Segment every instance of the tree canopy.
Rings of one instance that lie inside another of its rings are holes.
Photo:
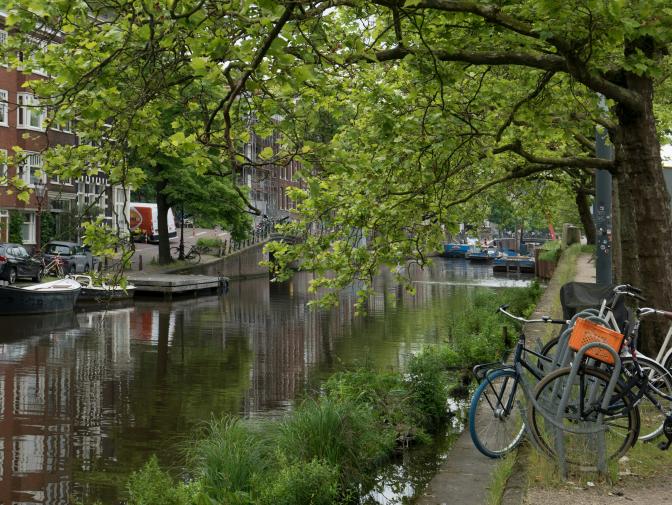
[[[496,2],[441,0],[362,0],[226,2],[211,0],[171,0],[152,2],[137,0],[9,0],[8,26],[29,37],[11,37],[10,50],[35,44],[34,33],[41,33],[43,49],[16,65],[39,65],[55,78],[32,85],[42,99],[57,109],[57,117],[76,118],[84,135],[108,146],[100,152],[64,148],[51,159],[54,171],[86,171],[93,158],[119,180],[132,181],[143,173],[128,163],[128,151],[148,152],[157,145],[201,173],[215,148],[223,177],[233,177],[247,164],[258,163],[244,155],[252,115],[261,136],[275,129],[282,131],[282,148],[263,162],[296,159],[302,163],[307,189],[292,192],[303,220],[288,226],[306,241],[292,249],[280,244],[273,249],[279,262],[303,255],[305,267],[321,272],[314,285],[338,289],[354,278],[369,279],[383,262],[394,264],[412,255],[424,262],[425,254],[436,249],[444,226],[455,222],[462,204],[502,184],[560,171],[580,182],[595,169],[607,169],[615,176],[617,211],[613,236],[620,247],[624,279],[643,286],[660,306],[672,307],[672,251],[647,243],[650,236],[669,236],[672,230],[669,205],[660,164],[660,138],[670,130],[669,47],[672,36],[672,10],[665,0],[618,1],[588,0],[511,0]],[[167,104],[180,104],[182,111],[168,139],[158,135],[158,113]],[[598,159],[591,139],[596,125],[605,129],[615,148],[615,160]],[[65,159],[79,150],[81,163]]]

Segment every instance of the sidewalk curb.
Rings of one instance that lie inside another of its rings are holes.
[[[510,476],[506,483],[500,505],[522,505],[527,487],[527,473],[526,468],[522,461],[525,456],[523,453],[528,449],[520,448],[516,454],[516,459]]]

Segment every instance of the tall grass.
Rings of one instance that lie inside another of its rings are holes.
[[[324,398],[319,401],[309,400],[303,402],[295,412],[280,423],[277,438],[277,446],[279,451],[291,460],[307,463],[317,459],[339,468],[342,483],[347,485],[366,481],[374,467],[388,456],[395,446],[395,432],[389,427],[383,427],[378,423],[370,406],[335,402],[328,398]]]
[[[209,423],[204,436],[197,440],[188,450],[190,465],[194,470],[194,474],[205,494],[218,503],[225,503],[233,505],[254,503],[253,486],[273,468],[274,451],[267,434],[257,426],[231,417],[227,417],[220,420],[214,420]]]

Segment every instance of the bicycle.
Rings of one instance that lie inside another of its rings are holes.
[[[517,394],[520,386],[527,398],[531,397],[532,389],[522,370],[526,370],[538,380],[544,378],[544,372],[524,357],[529,354],[549,363],[551,359],[526,347],[526,337],[521,327],[517,343],[513,351],[512,364],[492,363],[475,366],[473,372],[480,384],[472,397],[469,412],[469,430],[474,445],[481,453],[491,458],[500,458],[515,448],[523,438],[525,430],[524,415],[518,405]],[[555,320],[547,316],[529,320],[514,315],[507,311],[508,305],[503,305],[497,310],[520,324],[534,323],[567,324],[566,320]]]
[[[193,244],[187,252],[185,249],[183,257],[185,261],[196,264],[200,263],[201,259],[201,255],[200,251],[198,247]],[[180,247],[171,247],[171,256],[176,260],[180,260]]]
[[[672,313],[649,308],[637,309],[637,316],[628,333],[627,346],[630,353],[630,366],[621,367],[619,362],[609,365],[603,363],[600,368],[589,366],[584,360],[577,366],[559,368],[541,379],[534,391],[534,399],[527,413],[527,422],[534,441],[549,457],[556,457],[560,447],[568,464],[586,467],[591,455],[595,454],[597,447],[603,446],[608,459],[621,458],[637,441],[640,427],[639,407],[645,398],[665,417],[660,431],[668,438],[658,446],[662,450],[667,450],[672,443],[672,406],[664,407],[660,400],[672,403],[672,395],[661,390],[661,385],[669,385],[658,378],[652,379],[650,371],[641,366],[636,347],[641,317],[659,313],[672,321]]]
[[[63,267],[64,264],[63,259],[58,256],[54,257],[50,262],[46,262],[43,255],[40,259],[42,265],[41,268],[41,277],[47,275],[54,276],[60,278],[64,278],[65,274]]]
[[[579,316],[584,317],[620,332],[620,327],[627,325],[628,312],[621,303],[628,297],[641,301],[646,301],[641,295],[641,290],[628,284],[615,286],[612,291],[613,295],[610,300],[603,299],[599,309],[586,309],[572,316],[572,322]],[[640,415],[640,428],[638,439],[645,442],[655,439],[662,431],[665,418],[653,403],[645,401],[639,405]],[[665,366],[659,361],[639,353],[638,358],[640,367],[644,369],[652,382],[658,384],[659,389],[672,396],[672,377]],[[554,359],[555,368],[567,366],[566,359],[557,355],[557,348],[561,341],[566,345],[568,334],[563,334],[548,341],[541,350],[541,354]],[[625,353],[621,358],[622,368],[634,370],[634,358],[628,354],[627,347]],[[668,343],[672,332],[671,328],[666,339]],[[543,363],[539,363],[539,368],[543,370]],[[571,327],[565,331],[572,332]]]

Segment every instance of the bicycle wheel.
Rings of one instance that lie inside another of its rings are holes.
[[[540,351],[540,354],[549,358],[554,359],[557,352],[557,347],[560,339],[559,335],[546,342]],[[545,361],[541,359],[537,359],[537,366],[541,371],[545,373],[551,369],[551,362]]]
[[[640,414],[640,431],[638,439],[641,441],[649,441],[661,434],[666,416],[665,412],[672,410],[672,401],[666,399],[659,395],[654,391],[650,389],[650,394],[658,401],[662,408],[662,412],[648,397],[644,396],[638,406]],[[650,358],[638,356],[637,361],[645,374],[647,375],[650,384],[662,393],[668,396],[672,396],[672,375],[658,362]],[[632,356],[621,357],[622,368],[629,370],[634,371],[635,367]],[[633,394],[637,394],[638,390],[634,389]]]
[[[180,249],[179,247],[171,247],[170,251],[171,257],[172,258],[176,260],[179,259]]]
[[[490,458],[497,458],[501,457],[515,448],[523,438],[525,429],[524,419],[516,403],[516,398],[519,393],[518,380],[515,370],[505,369],[496,371],[488,375],[479,386],[472,397],[469,413],[469,428],[471,437],[474,444],[479,451]]]
[[[609,414],[600,415],[595,406],[600,406],[611,376],[608,372],[588,367],[582,367],[572,384],[567,383],[572,368],[566,367],[552,372],[539,382],[533,394],[537,404],[529,405],[527,423],[534,439],[543,452],[556,459],[556,438],[562,437],[564,442],[565,458],[567,463],[588,470],[597,470],[598,429],[603,429],[607,459],[619,459],[636,442],[640,425],[639,412],[627,395],[611,404]],[[569,387],[569,401],[562,417],[559,421],[563,427],[562,431],[548,420],[557,418],[557,407],[563,395]],[[613,394],[618,395],[623,392],[623,385],[619,380]]]
[[[191,263],[195,264],[200,263],[201,259],[201,257],[200,253],[194,250],[191,250],[188,255],[185,256],[185,260],[186,260]]]

